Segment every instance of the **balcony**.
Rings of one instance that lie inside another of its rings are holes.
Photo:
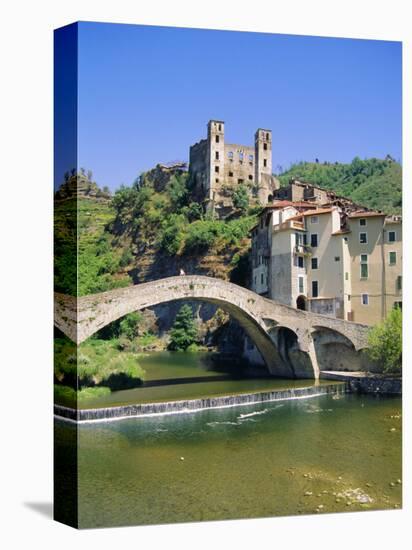
[[[299,244],[294,246],[294,252],[295,254],[306,255],[311,255],[312,253],[312,251],[311,246],[303,244]]]
[[[286,230],[288,229],[305,230],[304,223],[296,220],[286,220],[286,221],[280,224],[274,226],[273,230],[276,231]]]

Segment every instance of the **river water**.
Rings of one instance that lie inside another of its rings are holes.
[[[401,506],[401,400],[397,398],[381,398],[344,394],[335,396],[328,395],[309,398],[187,413],[83,424],[78,427],[78,486],[79,524],[82,528],[259,517],[314,513],[395,508]],[[56,434],[57,448],[65,446],[76,433],[75,425],[56,419]],[[57,477],[57,483],[64,483],[65,473],[63,465]]]
[[[226,362],[210,361],[210,354],[206,353],[155,352],[146,354],[139,359],[139,363],[145,371],[145,382],[142,387],[127,390],[115,391],[108,395],[92,398],[79,403],[79,408],[99,408],[140,403],[154,403],[166,401],[184,400],[254,392],[309,387],[314,385],[314,380],[289,380],[272,378],[263,369],[259,372],[259,376],[248,374],[241,366],[234,363],[228,366]],[[318,384],[326,384],[329,382],[321,380]]]

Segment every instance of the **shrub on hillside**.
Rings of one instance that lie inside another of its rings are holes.
[[[247,189],[244,185],[239,185],[233,193],[233,203],[234,207],[238,209],[243,213],[247,211],[249,204],[249,195]]]

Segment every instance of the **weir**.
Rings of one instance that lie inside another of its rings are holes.
[[[267,402],[307,398],[333,394],[342,395],[350,391],[349,385],[344,382],[337,382],[332,384],[322,385],[315,385],[303,388],[290,388],[286,389],[206,398],[166,402],[137,404],[103,408],[89,409],[75,409],[58,405],[53,406],[55,415],[66,420],[78,422],[85,422],[111,420],[126,418],[135,418],[147,416],[196,412],[207,409],[222,408],[257,404]]]

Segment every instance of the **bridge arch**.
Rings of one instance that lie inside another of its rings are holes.
[[[202,277],[180,276],[101,293],[78,298],[76,307],[76,299],[61,295],[56,296],[57,307],[55,317],[56,326],[70,338],[79,344],[94,334],[103,327],[132,312],[168,302],[195,301],[211,303],[226,311],[236,320],[259,351],[270,373],[278,376],[293,377],[293,370],[289,364],[283,360],[261,317],[254,312],[256,301],[262,298],[251,291],[224,281]],[[67,311],[74,313],[77,308],[77,323],[69,322]],[[62,315],[62,309],[66,310],[66,315]]]
[[[78,345],[105,326],[131,312],[173,301],[199,301],[212,303],[227,311],[242,327],[247,335],[259,351],[271,374],[286,377],[317,377],[318,369],[313,349],[313,341],[311,332],[323,329],[342,333],[346,347],[351,341],[355,350],[365,347],[366,335],[369,327],[300,310],[267,299],[243,287],[218,279],[202,276],[177,276],[78,298],[55,293],[55,325]]]
[[[320,372],[325,371],[373,371],[374,367],[370,361],[362,348],[356,348],[352,340],[337,330],[327,327],[318,325],[314,327],[311,333],[315,353]]]

